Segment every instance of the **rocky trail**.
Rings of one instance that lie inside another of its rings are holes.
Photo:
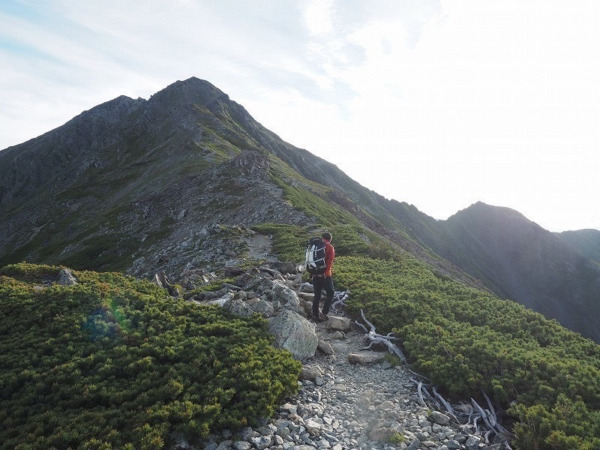
[[[329,314],[329,320],[319,323],[309,323],[318,337],[318,348],[312,357],[304,358],[298,394],[286,400],[272,419],[264,420],[261,427],[246,428],[234,433],[227,430],[218,435],[211,435],[201,447],[210,450],[240,450],[263,449],[291,450],[328,449],[338,450],[361,449],[428,449],[441,450],[464,449],[500,450],[510,448],[504,440],[493,441],[489,432],[486,437],[474,424],[460,424],[455,419],[424,404],[417,386],[420,378],[396,359],[387,357],[390,353],[386,347],[367,350],[366,332],[346,316],[343,309]],[[311,294],[298,285],[298,277],[289,276],[284,282],[289,287],[293,287],[300,308],[310,311]],[[274,301],[276,288],[284,279],[279,273],[270,271],[274,275],[273,290],[265,289],[261,297]],[[230,303],[235,296],[247,299],[254,294],[238,294],[225,293]],[[182,440],[172,448],[197,448]],[[240,311],[240,307],[229,304],[229,308]],[[213,301],[224,305],[222,298]]]

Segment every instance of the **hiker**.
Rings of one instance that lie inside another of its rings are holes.
[[[332,303],[334,295],[334,288],[332,280],[332,268],[335,255],[335,249],[331,243],[332,237],[331,233],[327,232],[323,232],[321,240],[325,243],[325,270],[323,274],[312,274],[312,282],[314,290],[314,296],[312,308],[312,319],[318,322],[328,319],[327,315]],[[319,313],[319,304],[323,288],[326,292],[326,298],[323,306],[322,313]]]

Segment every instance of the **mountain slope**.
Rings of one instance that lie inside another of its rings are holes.
[[[477,203],[438,224],[439,233],[420,233],[424,240],[437,252],[482,281],[499,296],[515,300],[528,307],[558,321],[564,326],[600,342],[600,330],[597,326],[597,319],[600,315],[600,267],[579,254],[553,234],[543,229],[514,210]]]
[[[0,152],[0,266],[25,260],[38,263],[63,264],[77,269],[120,270],[144,278],[162,270],[177,281],[225,266],[242,266],[248,262],[254,227],[272,224],[286,224],[298,250],[307,236],[326,228],[335,229],[340,255],[356,253],[370,247],[372,255],[386,256],[388,249],[398,249],[427,263],[437,274],[511,298],[551,317],[573,329],[598,340],[598,332],[590,331],[590,317],[597,316],[599,287],[596,266],[571,252],[555,237],[521,217],[497,216],[481,204],[446,221],[437,221],[408,204],[388,200],[358,184],[332,164],[285,142],[254,120],[244,108],[208,82],[194,78],[173,83],[147,100],[119,97],[80,114],[66,124],[39,137]],[[504,221],[512,226],[499,227]]]
[[[556,233],[556,236],[569,245],[585,257],[600,264],[600,231],[592,229],[584,229],[586,230],[568,231],[560,233]]]

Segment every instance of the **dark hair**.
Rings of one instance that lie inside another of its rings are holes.
[[[322,234],[322,238],[326,239],[326,240],[330,241],[332,240],[332,236],[331,233],[327,232],[325,232]]]

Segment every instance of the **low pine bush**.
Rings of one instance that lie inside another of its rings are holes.
[[[164,291],[152,284],[114,273],[74,272],[80,284],[66,287],[50,283],[57,279],[58,267],[17,264],[0,269],[0,438],[1,448],[133,448],[156,449],[165,447],[174,432],[183,432],[187,437],[199,439],[222,428],[239,428],[271,414],[284,397],[296,391],[300,364],[287,352],[273,348],[263,319],[257,316],[247,319],[232,316],[217,307],[202,307],[166,296]]]
[[[421,263],[409,257],[384,260],[348,256],[336,258],[334,278],[337,287],[351,290],[350,309],[356,316],[362,308],[367,316],[383,334],[393,330],[400,339],[413,367],[428,377],[454,400],[480,396],[485,391],[517,420],[515,445],[522,449],[600,449],[600,346],[514,302],[497,298],[490,294],[438,276]]]

